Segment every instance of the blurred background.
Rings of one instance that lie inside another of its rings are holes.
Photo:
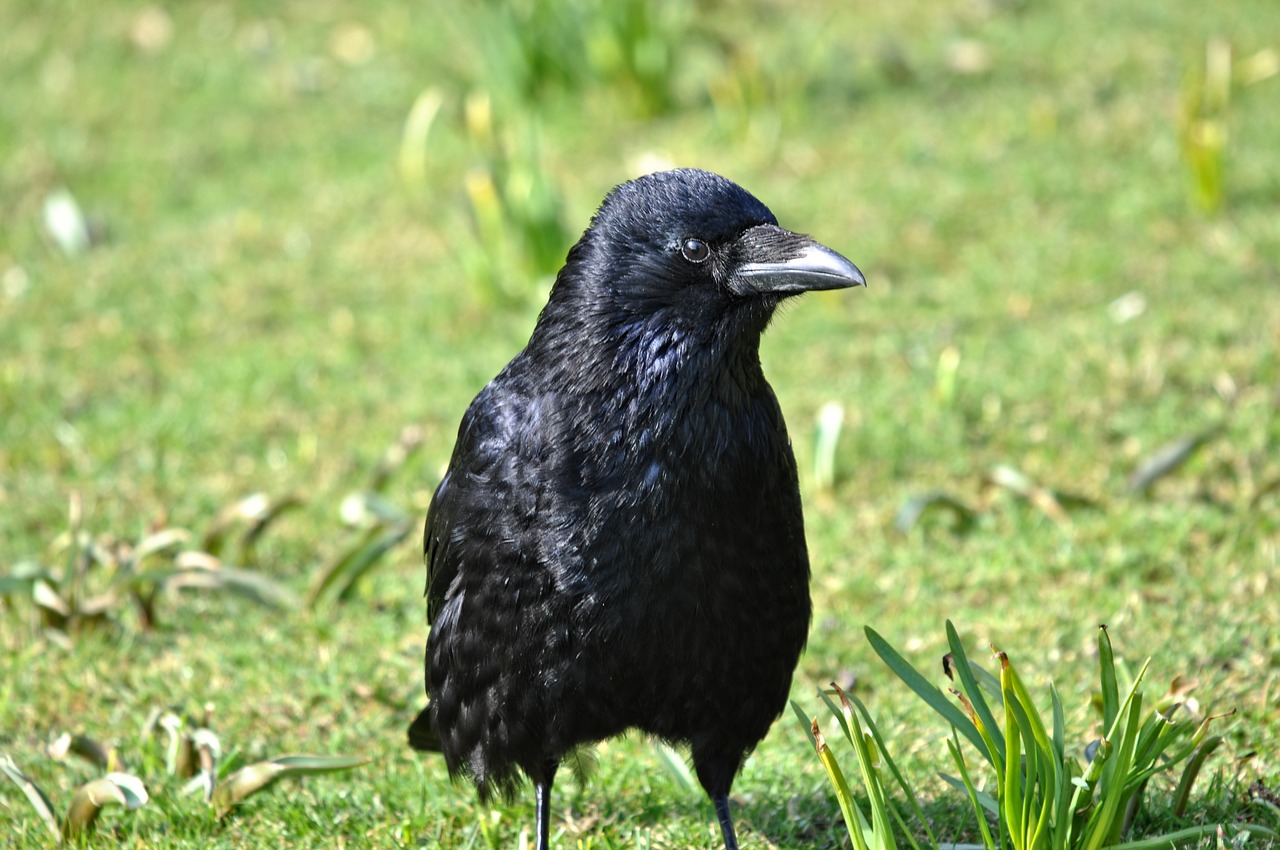
[[[0,743],[53,786],[77,784],[65,767],[33,765],[51,733],[81,730],[128,747],[152,706],[211,704],[242,753],[349,750],[377,757],[379,767],[342,781],[355,815],[317,784],[300,805],[343,820],[354,845],[427,832],[457,844],[489,816],[433,762],[401,753],[402,728],[420,702],[421,522],[467,402],[525,342],[556,271],[605,192],[620,181],[671,165],[705,167],[741,183],[772,208],[784,226],[812,234],[862,267],[869,290],[804,298],[775,319],[762,355],[797,444],[814,568],[815,624],[794,692],[811,703],[817,684],[857,685],[913,753],[933,746],[861,639],[869,623],[932,669],[950,617],[979,648],[995,640],[1085,704],[1096,625],[1106,622],[1135,661],[1155,653],[1163,683],[1181,672],[1201,681],[1201,702],[1239,711],[1231,736],[1233,770],[1275,784],[1280,684],[1280,158],[1280,6],[1269,0],[1143,4],[975,0],[945,3],[719,2],[143,3],[0,0],[0,637],[10,656],[0,698]],[[709,839],[700,804],[631,740],[576,800],[566,831],[671,846]],[[784,846],[834,846],[821,770],[791,719],[784,718],[743,775],[747,819]],[[201,821],[179,828],[232,846],[285,834],[305,845],[326,835],[264,803],[231,835]],[[31,816],[11,786],[0,789],[0,816],[34,837]],[[518,807],[491,834],[512,841],[527,811]]]

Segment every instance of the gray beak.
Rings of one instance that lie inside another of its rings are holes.
[[[789,295],[810,291],[838,289],[866,285],[865,277],[852,262],[839,253],[807,237],[769,225],[763,225],[747,231],[742,238],[746,261],[738,266],[733,277],[733,288],[743,294],[766,294]]]

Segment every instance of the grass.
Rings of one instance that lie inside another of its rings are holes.
[[[933,772],[947,737],[867,650],[860,628],[869,623],[924,670],[935,670],[946,618],[976,643],[1018,647],[1020,673],[1033,690],[1052,678],[1067,705],[1085,704],[1097,624],[1106,623],[1124,650],[1195,678],[1204,710],[1238,710],[1205,774],[1218,777],[1197,817],[1258,816],[1245,787],[1280,788],[1280,520],[1280,273],[1277,77],[1234,90],[1223,121],[1220,213],[1203,213],[1180,137],[1180,105],[1213,37],[1243,61],[1277,49],[1280,11],[1267,0],[1159,5],[903,2],[887,7],[725,1],[693,12],[658,109],[636,78],[587,76],[538,90],[539,158],[559,193],[564,227],[577,233],[607,189],[657,159],[712,168],[738,180],[770,204],[781,220],[847,253],[869,276],[868,292],[810,297],[778,317],[761,354],[789,420],[802,470],[817,612],[793,692],[807,702],[818,685],[855,683],[945,840],[977,840],[971,819]],[[348,538],[337,509],[406,425],[422,427],[422,446],[383,494],[420,515],[442,471],[464,405],[526,339],[547,281],[531,278],[526,296],[493,304],[464,271],[478,244],[464,175],[488,164],[465,127],[464,99],[475,90],[510,91],[484,62],[462,4],[181,4],[160,15],[132,4],[0,1],[5,34],[0,66],[0,570],[47,554],[79,492],[89,532],[136,540],[150,527],[206,528],[222,507],[255,491],[303,500],[257,543],[258,568],[301,595]],[[215,705],[217,732],[249,761],[293,751],[371,756],[369,766],[256,795],[224,823],[174,795],[173,781],[147,775],[151,803],[135,812],[105,811],[99,825],[126,847],[512,846],[533,818],[528,800],[490,812],[403,745],[403,729],[420,702],[421,568],[412,533],[344,603],[282,615],[225,595],[183,595],[149,633],[133,623],[79,637],[71,651],[32,635],[29,604],[12,599],[0,611],[0,746],[57,800],[93,774],[42,757],[43,745],[63,731],[87,733],[141,765],[141,724],[153,707]],[[635,736],[602,747],[598,777],[584,790],[564,781],[556,799],[557,846],[717,847],[711,808]],[[783,717],[734,786],[745,847],[841,847],[843,828],[822,767],[791,717]],[[88,252],[65,256],[41,223],[46,198],[67,188],[97,235]],[[418,183],[404,182],[398,164],[405,119],[426,89],[442,93]],[[1141,497],[1125,492],[1130,474],[1168,442],[1216,428],[1213,437]],[[18,848],[45,846],[47,835],[15,786],[1,785],[0,830]],[[817,412],[833,400],[845,408],[829,484],[812,480]],[[1050,492],[1088,498],[1056,518],[991,477],[1003,464]],[[961,529],[945,510],[928,510],[903,534],[892,523],[907,500],[937,490],[968,507],[975,521]]]
[[[1274,841],[1278,833],[1253,819],[1243,823],[1208,822],[1131,841],[1134,821],[1146,807],[1145,790],[1157,774],[1175,772],[1179,775],[1170,810],[1174,820],[1184,818],[1199,772],[1223,738],[1208,734],[1212,724],[1234,714],[1202,716],[1192,681],[1179,677],[1143,716],[1143,682],[1152,660],[1144,662],[1130,683],[1122,684],[1128,665],[1118,664],[1105,625],[1098,632],[1099,686],[1090,696],[1097,736],[1088,744],[1066,728],[1067,708],[1050,682],[1051,715],[1045,718],[1007,653],[990,647],[1000,667],[998,676],[970,660],[952,623],[948,620],[944,675],[951,681],[946,694],[868,626],[865,635],[885,664],[949,725],[953,735],[946,745],[957,775],[940,775],[969,798],[984,848],[995,850],[996,846],[1042,850],[1110,847],[1127,850],[1196,843],[1216,837],[1237,844],[1249,838]],[[819,694],[857,756],[861,781],[869,799],[868,816],[854,800],[839,761],[824,738],[818,718],[810,719],[794,700],[791,704],[830,777],[851,839],[858,849],[899,847],[893,825],[896,821],[913,849],[940,846],[909,782],[896,765],[877,726],[863,702],[832,685],[839,704],[824,690]],[[967,740],[988,764],[995,781],[976,788],[961,740]]]

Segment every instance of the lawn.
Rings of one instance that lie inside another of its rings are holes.
[[[1152,699],[1183,675],[1204,714],[1229,712],[1186,822],[1280,822],[1262,797],[1280,790],[1280,176],[1280,6],[1269,0],[1144,4],[905,0],[891,5],[723,0],[706,4],[568,3],[137,3],[0,0],[0,576],[42,565],[67,590],[68,539],[92,538],[105,551],[164,528],[188,529],[196,549],[225,508],[254,493],[298,500],[242,552],[235,524],[222,557],[283,587],[293,602],[272,609],[236,592],[159,592],[151,625],[123,598],[98,628],[46,631],[27,581],[0,580],[0,747],[64,809],[73,789],[103,771],[44,752],[64,731],[101,741],[146,782],[153,801],[135,812],[107,809],[98,829],[124,847],[509,847],[532,825],[532,797],[490,809],[447,779],[442,761],[408,751],[403,731],[420,705],[425,616],[418,530],[467,402],[526,340],[558,263],[611,185],[664,164],[695,165],[728,175],[769,204],[782,222],[844,252],[868,275],[868,290],[805,296],[775,319],[761,354],[796,442],[813,568],[814,624],[792,693],[811,715],[827,716],[815,692],[834,680],[865,700],[948,841],[979,841],[966,801],[941,781],[948,732],[870,650],[862,628],[870,624],[939,684],[949,618],[984,664],[991,642],[1011,655],[1035,695],[1055,682],[1080,749],[1099,733],[1090,700],[1099,623],[1134,670],[1149,655]],[[558,784],[552,837],[558,847],[717,847],[711,806],[650,741],[634,736],[603,744],[591,782]],[[800,724],[786,714],[748,762],[734,789],[743,847],[836,848],[848,843],[826,776]],[[356,771],[281,783],[218,819],[165,770],[164,744],[140,731],[153,710],[206,711],[230,765],[296,752],[368,757]],[[407,427],[416,444],[380,487],[398,541],[346,593],[306,603],[318,573],[362,539],[341,517]],[[48,846],[49,836],[17,785],[0,780],[0,836],[19,849]],[[1138,834],[1166,829],[1173,774],[1153,779]],[[832,459],[816,451],[818,412],[832,402],[844,412]],[[1179,439],[1185,450],[1135,488],[1133,476]],[[88,595],[122,585],[102,566],[86,575]]]

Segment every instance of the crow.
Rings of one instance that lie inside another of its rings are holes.
[[[743,761],[783,710],[810,620],[809,570],[796,465],[780,408],[759,361],[760,338],[780,302],[802,292],[866,285],[862,273],[848,259],[810,238],[781,228],[768,208],[736,183],[702,170],[680,169],[647,175],[612,189],[565,260],[526,347],[477,395],[462,419],[450,464],[430,503],[424,537],[429,634],[424,665],[428,703],[408,732],[414,748],[443,751],[450,775],[472,779],[482,800],[515,794],[524,773],[535,785],[537,849],[548,848],[551,787],[559,764],[583,747],[633,729],[689,748],[697,777],[712,800],[727,849],[738,847],[727,796]]]

